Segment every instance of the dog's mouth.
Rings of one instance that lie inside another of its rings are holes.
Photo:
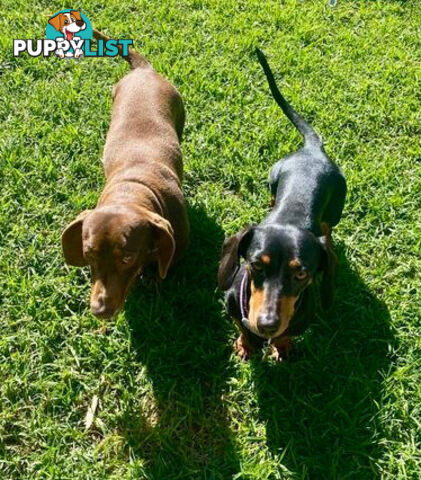
[[[111,320],[115,318],[117,316],[121,309],[113,310],[106,310],[98,312],[94,310],[93,311],[91,307],[91,311],[94,316],[100,319],[107,320]]]
[[[270,341],[284,334],[288,328],[291,320],[296,313],[301,304],[302,295],[297,296],[292,298],[292,304],[284,306],[284,313],[280,317],[276,327],[273,331],[266,331],[258,326],[256,318],[255,318],[250,321],[248,317],[244,318],[240,320],[243,326],[254,334],[266,340]]]
[[[68,41],[71,41],[74,35],[74,33],[68,30],[67,29],[65,33]]]

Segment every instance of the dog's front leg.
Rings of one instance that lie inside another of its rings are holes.
[[[290,336],[281,336],[280,337],[273,339],[270,344],[272,352],[272,358],[276,361],[280,362],[286,359],[293,349],[293,342]]]
[[[241,333],[240,335],[234,343],[234,350],[241,360],[245,361],[249,359],[255,352],[255,346],[250,342],[248,337],[246,333]]]

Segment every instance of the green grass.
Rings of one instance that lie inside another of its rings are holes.
[[[89,272],[65,267],[60,248],[60,232],[82,209],[94,207],[104,182],[100,159],[110,115],[112,85],[128,71],[122,59],[86,59],[78,62],[12,56],[12,38],[43,38],[47,15],[72,4],[41,1],[5,0],[0,18],[0,479],[208,479],[322,479],[419,479],[421,475],[420,442],[420,269],[420,137],[419,124],[420,7],[417,1],[339,1],[334,9],[325,1],[246,1],[226,0],[83,2],[83,9],[94,25],[117,38],[131,38],[156,68],[180,89],[188,114],[183,144],[186,192],[192,226],[192,245],[185,259],[160,286],[137,285],[117,320],[105,323],[92,317],[88,309]],[[225,314],[215,279],[220,246],[224,236],[264,217],[270,200],[265,181],[271,164],[300,145],[300,138],[274,103],[253,52],[255,45],[264,49],[285,95],[323,135],[328,153],[340,164],[348,180],[349,192],[343,218],[333,235],[342,261],[335,306],[299,341],[299,359],[277,365],[265,356],[241,364],[230,348],[238,332]],[[86,431],[83,420],[94,396],[99,398],[94,424]]]

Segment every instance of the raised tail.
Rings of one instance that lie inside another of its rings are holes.
[[[322,145],[322,140],[310,124],[305,121],[293,108],[282,95],[276,84],[273,74],[264,54],[260,49],[256,48],[256,53],[266,76],[272,95],[287,117],[304,137],[305,145]]]
[[[144,56],[134,51],[133,49],[129,48],[127,56],[123,56],[122,51],[122,45],[117,45],[118,50],[120,55],[130,64],[132,69],[140,67],[140,68],[145,67],[150,67],[149,63]],[[95,29],[93,29],[93,35],[95,39],[100,40],[107,41],[111,38],[107,36]]]

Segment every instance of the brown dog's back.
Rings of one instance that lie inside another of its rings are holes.
[[[134,160],[148,154],[148,148],[152,157],[157,156],[156,160],[164,163],[175,172],[181,180],[182,174],[182,158],[179,144],[184,124],[184,110],[181,98],[177,90],[173,86],[150,67],[136,68],[123,77],[114,88],[114,102],[111,123],[107,138],[104,157],[104,164],[107,176],[113,168],[114,161],[119,159],[124,151],[129,148],[128,158]]]
[[[114,88],[113,93],[114,100],[110,127],[107,136],[103,159],[107,183],[99,201],[99,205],[110,200],[110,195],[114,200],[118,197],[124,196],[126,201],[135,197],[135,201],[155,210],[169,220],[173,228],[177,247],[175,257],[178,258],[187,245],[188,225],[181,185],[183,170],[182,155],[179,142],[183,131],[185,114],[181,96],[172,84],[156,72],[140,54],[131,52],[138,66],[121,79]],[[119,191],[119,187],[122,183],[126,184],[124,191]]]

